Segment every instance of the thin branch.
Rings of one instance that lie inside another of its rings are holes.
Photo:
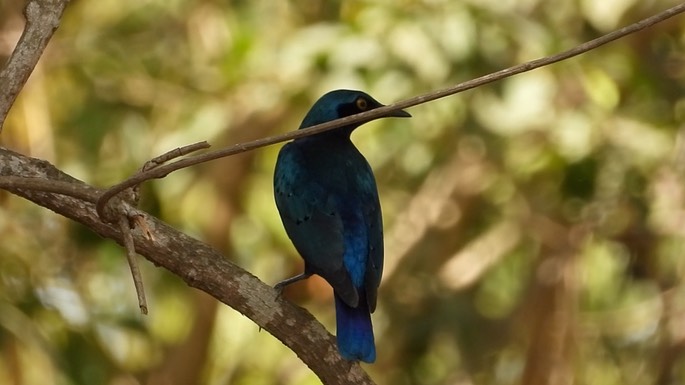
[[[253,150],[262,147],[294,139],[317,134],[350,124],[387,116],[390,112],[415,106],[449,96],[522,73],[561,61],[579,55],[668,19],[685,11],[685,2],[660,13],[557,54],[537,59],[473,79],[442,90],[431,92],[369,111],[306,128],[248,142],[237,144],[211,152],[187,158],[140,173],[136,174],[120,183],[109,188],[100,198],[97,205],[99,212],[113,196],[126,189],[150,179],[162,178],[174,171],[201,163]]]
[[[119,217],[118,225],[123,237],[123,244],[126,250],[127,259],[132,275],[140,309],[142,314],[146,315],[148,314],[148,310],[144,288],[143,282],[139,267],[137,262],[134,241],[128,219],[125,215]]]
[[[169,160],[203,149],[209,148],[210,147],[209,143],[205,141],[195,143],[177,148],[169,151],[148,161],[138,170],[138,174],[142,174],[148,171],[153,170],[159,167]],[[107,191],[105,191],[105,194],[101,195],[97,201],[96,210],[102,219],[105,220],[105,208],[108,202],[117,194],[124,190],[122,189],[111,195],[103,198]],[[138,201],[138,192],[136,188],[134,188],[133,191],[134,200]],[[132,185],[125,188],[128,188],[137,186],[140,184],[134,184]]]
[[[142,172],[158,167],[172,159],[180,157],[202,149],[206,149],[210,147],[210,144],[206,141],[199,142],[188,145],[171,150],[165,153],[150,160],[144,164],[140,171]]]
[[[30,0],[24,11],[26,26],[9,60],[0,73],[0,123],[0,134],[9,111],[37,63],[54,32],[58,27],[63,13],[69,0]]]

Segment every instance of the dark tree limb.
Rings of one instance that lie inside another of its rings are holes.
[[[17,45],[5,66],[0,73],[0,120],[0,135],[5,120],[10,109],[36,65],[54,32],[58,27],[63,13],[69,0],[30,0],[26,6],[24,13],[26,20],[26,25]]]
[[[310,313],[280,298],[274,289],[262,282],[256,277],[232,263],[225,257],[209,246],[169,226],[158,219],[132,207],[123,208],[143,217],[155,239],[150,239],[141,231],[132,231],[136,251],[156,265],[163,267],[181,278],[190,286],[204,291],[243,314],[277,338],[297,354],[325,384],[374,384],[359,365],[345,360],[338,354],[334,338]],[[1,181],[16,177],[43,179],[45,183],[72,184],[72,190],[84,190],[77,195],[87,195],[96,189],[62,172],[46,161],[28,157],[0,147],[0,186],[14,194],[24,198],[84,225],[101,236],[123,244],[123,236],[117,225],[102,222],[96,212],[94,203],[67,195],[18,187]]]

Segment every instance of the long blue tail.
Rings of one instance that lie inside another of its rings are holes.
[[[336,295],[335,297],[337,329],[337,342],[339,351],[344,358],[348,360],[358,360],[369,363],[375,362],[376,354],[371,318],[365,295],[361,294],[364,290],[360,290],[359,306],[356,308],[352,308],[347,305]]]

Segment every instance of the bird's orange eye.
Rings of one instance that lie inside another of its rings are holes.
[[[361,97],[357,99],[355,103],[356,103],[357,108],[362,111],[366,110],[368,106],[367,100]]]

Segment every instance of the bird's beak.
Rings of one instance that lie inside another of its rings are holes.
[[[394,111],[393,111],[386,116],[391,117],[400,117],[407,118],[412,117],[409,113],[403,110],[396,110]]]

